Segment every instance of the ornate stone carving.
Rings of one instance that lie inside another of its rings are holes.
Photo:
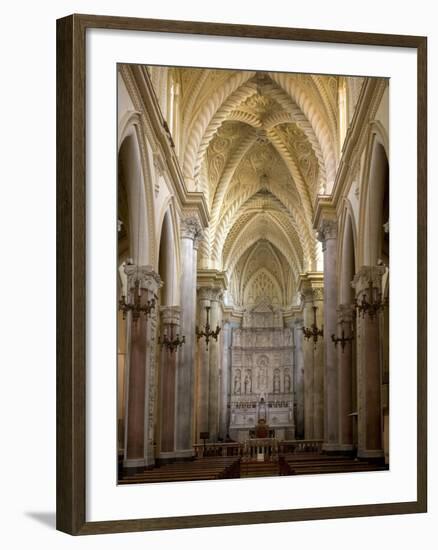
[[[160,308],[161,320],[164,325],[174,325],[179,326],[180,322],[181,312],[181,306],[161,306]]]
[[[153,267],[148,265],[144,266],[138,266],[131,264],[125,265],[125,270],[128,280],[128,288],[134,288],[135,281],[139,280],[141,289],[147,290],[155,295],[157,294],[158,290],[163,284],[159,275],[153,269]]]
[[[221,301],[223,294],[223,290],[219,287],[198,287],[198,300],[213,301]]]
[[[357,296],[359,296],[368,289],[370,280],[372,281],[374,287],[381,291],[381,283],[382,277],[385,273],[386,270],[384,266],[362,266],[358,271],[355,276],[352,282],[352,286],[355,290]]]
[[[197,241],[202,240],[203,236],[203,231],[198,219],[193,216],[188,217],[181,219],[181,238],[189,238]]]
[[[338,224],[337,220],[323,219],[318,230],[317,235],[318,240],[323,243],[323,250],[325,250],[326,241],[330,239],[336,239],[338,231]]]
[[[301,297],[305,304],[314,303],[312,302],[319,301],[323,301],[324,299],[324,290],[322,287],[318,287],[314,288],[311,287],[307,288],[303,288],[301,291]]]
[[[250,370],[247,370],[245,374],[244,387],[244,393],[247,394],[251,394],[252,392],[252,374]]]
[[[233,387],[234,394],[239,395],[240,395],[241,391],[241,373],[240,369],[238,369],[235,371]]]
[[[274,371],[273,382],[273,393],[280,393],[280,373],[279,369],[275,369]]]

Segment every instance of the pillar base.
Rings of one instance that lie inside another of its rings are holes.
[[[123,468],[131,469],[132,468],[143,468],[146,466],[146,462],[144,458],[132,459],[126,459],[126,457],[123,461]]]
[[[175,462],[193,461],[194,457],[194,453],[193,448],[189,450],[181,450],[166,452],[160,452],[157,461],[160,464],[165,464]]]
[[[372,450],[358,449],[358,453],[357,454],[358,458],[374,458],[379,459],[384,458],[384,451],[382,450]]]
[[[153,467],[155,464],[155,459],[152,457],[144,457],[146,458],[130,459],[126,459],[126,457],[123,461],[123,468],[129,468],[127,469],[134,468],[146,468]]]
[[[323,444],[322,448],[322,452],[326,454],[333,454],[349,456],[355,455],[355,451],[352,444]]]
[[[340,444],[336,443],[323,443],[322,447],[322,451],[327,453],[336,452],[340,450]]]
[[[135,474],[144,472],[145,470],[154,468],[155,464],[148,464],[145,459],[125,459],[123,462],[123,469],[122,467],[123,476]]]

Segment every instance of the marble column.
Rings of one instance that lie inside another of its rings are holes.
[[[323,341],[320,336],[315,344],[312,338],[302,340],[304,365],[303,387],[304,391],[304,439],[323,439],[324,421],[324,381],[323,358]],[[319,328],[323,325],[323,298],[324,292],[322,287],[312,287],[311,282],[306,282],[302,287],[303,309],[303,325],[309,329],[314,322],[313,307],[317,307],[316,314],[317,314],[316,321]]]
[[[304,371],[303,382],[304,434],[304,439],[313,439],[314,435],[313,415],[314,403],[314,345],[312,341],[305,339],[303,334],[303,351]],[[313,313],[312,309],[313,303],[313,293],[311,288],[305,288],[302,293],[303,305],[303,326],[310,328],[313,321]]]
[[[157,292],[161,285],[161,279],[151,266],[142,266],[128,265],[124,268],[127,275],[127,287],[133,292],[136,280],[140,282],[141,303],[145,304],[149,300],[156,299],[156,305],[148,318],[143,313],[135,323],[132,319],[132,315],[130,311],[127,318],[128,326],[129,347],[126,374],[126,401],[125,434],[124,468],[133,469],[153,465],[155,461],[154,448],[156,379],[155,351],[156,347],[156,312],[158,308],[158,302]]]
[[[313,385],[314,389],[313,412],[313,439],[324,439],[324,391],[325,387],[324,378],[324,338],[319,338],[315,346],[312,340],[313,350]],[[322,288],[313,288],[313,305],[317,307],[316,318],[318,327],[323,327],[324,323],[324,314],[325,310],[324,303],[325,290]]]
[[[346,342],[343,349],[340,342],[337,345],[338,363],[339,367],[338,372],[339,376],[338,381],[339,386],[338,390],[339,400],[339,449],[343,451],[351,451],[353,448],[353,418],[351,415],[353,412],[353,344],[351,340]],[[343,332],[345,338],[352,338],[352,328],[353,312],[351,304],[342,304],[337,307],[338,317],[338,329],[334,336],[341,338]]]
[[[193,432],[194,414],[195,359],[196,338],[195,333],[196,311],[196,271],[197,249],[198,243],[202,236],[201,227],[196,217],[186,217],[181,220],[181,279],[180,283],[181,309],[181,335],[185,335],[185,342],[179,352],[179,362],[176,374],[176,395],[177,399],[176,416],[176,456],[181,458],[193,456],[193,450],[194,436]]]
[[[323,219],[319,227],[318,236],[323,246],[324,274],[324,395],[324,451],[338,450],[339,440],[338,383],[338,368],[337,351],[331,340],[331,334],[337,334],[337,274],[336,270],[337,246],[337,219]]]
[[[164,460],[176,458],[175,447],[175,430],[177,394],[176,389],[176,374],[179,368],[178,362],[179,354],[179,350],[170,351],[166,346],[162,346],[160,354],[161,389],[160,402],[160,419],[161,423],[160,436],[160,449],[159,458]],[[162,337],[167,335],[169,339],[174,339],[180,332],[180,317],[181,311],[179,306],[161,306],[160,311],[161,316],[160,331]]]
[[[219,357],[221,350],[222,333],[220,333],[217,340],[210,339],[209,346],[209,405],[208,410],[210,441],[217,441],[219,433]],[[222,326],[221,318],[222,310],[221,306],[222,294],[222,289],[212,289],[211,301],[210,320],[211,330],[215,330],[217,326]]]
[[[294,374],[293,378],[294,382],[293,388],[294,386],[295,420],[295,433],[297,439],[304,439],[304,365],[303,342],[304,337],[302,329],[303,325],[303,318],[298,318],[294,320],[293,330],[294,352]]]
[[[364,317],[357,312],[357,339],[358,405],[358,456],[368,458],[383,457],[381,395],[382,376],[381,371],[381,347],[379,313],[373,319],[366,313]],[[369,282],[372,281],[373,292],[377,294],[381,289],[381,279],[385,271],[385,267],[375,266],[362,266],[355,276],[352,284],[356,292],[356,297],[360,301],[364,295],[370,303],[370,299]]]
[[[208,419],[209,391],[208,392],[209,382],[209,352],[206,346],[204,337],[198,340],[198,377],[197,400],[197,416],[196,439],[199,443],[200,439],[200,432],[209,432]],[[204,330],[207,318],[206,313],[206,308],[210,306],[210,289],[202,287],[198,289],[198,302],[199,312],[198,316],[199,322],[198,326],[199,330]]]
[[[231,378],[231,325],[229,322],[225,322],[222,331],[221,371],[220,400],[219,425],[220,423],[219,434],[220,438],[225,441],[228,431],[228,419]]]
[[[199,360],[198,381],[198,418],[197,437],[199,441],[199,432],[208,432],[210,441],[216,441],[218,436],[219,428],[219,355],[221,347],[221,333],[217,341],[212,338],[210,338],[207,350],[205,337],[201,337],[198,342],[198,356]],[[210,317],[209,321],[211,330],[215,330],[217,325],[221,326],[221,311],[220,302],[222,294],[222,287],[207,286],[198,288],[199,318],[199,330],[204,331],[207,318],[206,307],[210,307]]]

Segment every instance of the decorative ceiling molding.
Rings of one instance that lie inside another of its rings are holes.
[[[178,81],[179,93],[175,111],[171,111],[173,120],[177,112],[176,128],[181,134],[176,136],[185,189],[196,190],[207,207],[204,237],[198,249],[199,267],[226,272],[230,281],[229,292],[231,299],[241,302],[248,289],[247,285],[256,272],[266,268],[280,293],[279,300],[287,309],[294,302],[300,274],[316,268],[320,248],[313,225],[318,196],[332,191],[339,160],[339,76],[307,75],[214,69],[175,68],[171,72],[153,73],[160,86],[169,85],[170,77]],[[161,91],[157,95],[168,107],[174,95]],[[357,92],[359,88],[355,81],[351,88]],[[260,263],[254,259],[259,253]]]
[[[269,76],[284,89],[301,110],[310,124],[317,139],[322,152],[329,186],[333,184],[336,174],[336,143],[333,143],[330,130],[321,113],[322,109],[318,109],[318,105],[314,104],[309,97],[308,93],[298,85],[297,79],[291,78],[287,73],[269,73]]]
[[[255,73],[244,71],[239,71],[226,81],[224,85],[217,89],[203,107],[192,127],[190,133],[187,137],[188,141],[185,153],[183,167],[184,174],[190,177],[194,177],[195,167],[195,163],[198,157],[198,152],[201,146],[201,142],[204,140],[203,145],[204,151],[209,142],[205,143],[205,136],[210,123],[215,115],[229,97],[254,75]],[[220,121],[216,121],[216,125],[214,125],[214,130],[209,127],[208,136],[212,137],[216,129],[225,118],[225,115]],[[235,106],[231,100],[230,111]],[[252,93],[248,89],[247,94]]]

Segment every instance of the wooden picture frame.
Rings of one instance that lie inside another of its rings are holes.
[[[427,512],[427,273],[427,41],[425,37],[225,24],[159,20],[87,15],[71,15],[57,21],[57,529],[75,535],[265,523]],[[86,330],[86,242],[85,212],[86,192],[85,161],[85,127],[86,123],[85,90],[86,61],[85,33],[92,28],[284,40],[411,48],[417,51],[417,132],[417,201],[418,229],[417,295],[418,313],[417,340],[417,500],[408,502],[233,513],[90,522],[86,521],[86,356],[85,352]]]

